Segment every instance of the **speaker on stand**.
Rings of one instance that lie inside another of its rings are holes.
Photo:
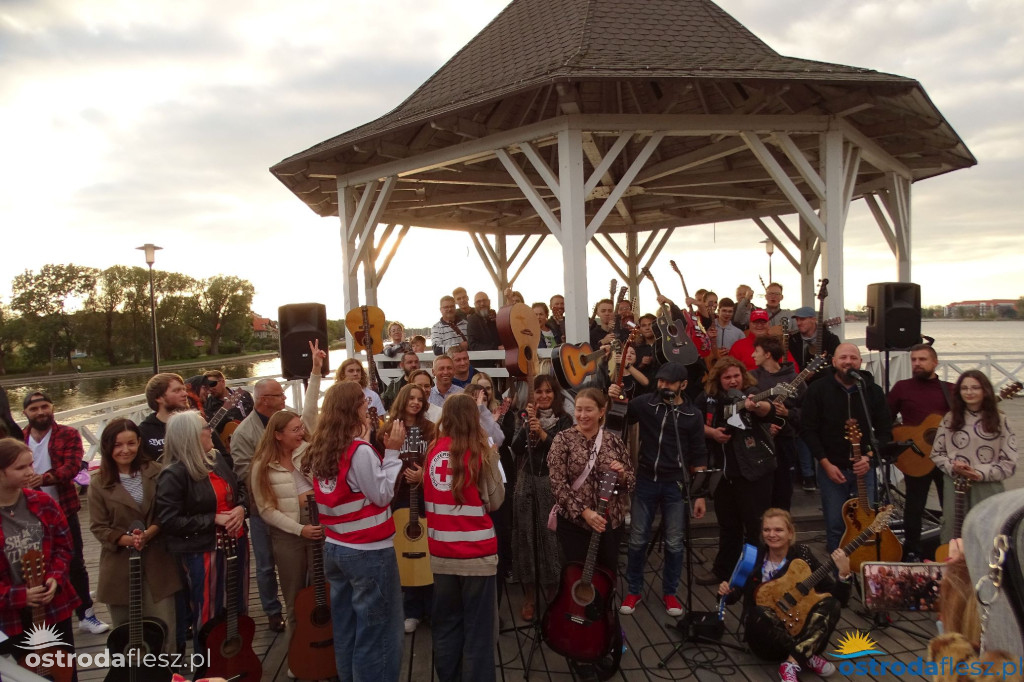
[[[320,349],[327,351],[328,345],[326,306],[318,303],[299,303],[280,306],[278,316],[280,336],[280,351],[282,374],[286,380],[301,379],[308,379],[312,371],[312,358],[309,347],[309,342],[318,341]],[[324,361],[321,371],[325,376],[329,374],[329,355]]]

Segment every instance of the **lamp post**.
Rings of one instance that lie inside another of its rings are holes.
[[[145,257],[149,270],[149,276],[151,307],[152,340],[153,360],[153,375],[159,373],[159,359],[155,304],[155,299],[153,266],[155,262],[155,252],[163,248],[150,243],[144,245],[136,248],[145,252]]]
[[[772,256],[774,252],[775,248],[774,244],[772,240],[767,238],[760,243],[766,244],[765,245],[766,252],[769,258],[769,284],[773,283],[772,270]]]

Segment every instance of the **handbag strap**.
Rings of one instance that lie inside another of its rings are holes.
[[[578,490],[583,484],[593,469],[603,441],[604,428],[598,430],[598,433],[591,451],[590,457],[586,466],[580,476],[576,479],[572,485],[572,490]]]

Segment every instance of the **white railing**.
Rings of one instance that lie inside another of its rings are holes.
[[[941,352],[939,356],[939,364],[935,372],[942,379],[953,383],[965,370],[974,369],[982,371],[990,380],[997,390],[1006,384],[1015,381],[1021,381],[1024,376],[1024,352],[1001,352],[987,353],[965,352]],[[909,356],[909,352],[895,351],[890,353],[890,384],[911,376]],[[884,372],[885,355],[877,350],[864,353],[866,368],[873,373],[877,381],[881,383]]]

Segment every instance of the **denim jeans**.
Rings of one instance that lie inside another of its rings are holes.
[[[823,514],[826,526],[826,547],[828,554],[838,548],[845,530],[845,525],[842,514],[842,507],[846,500],[857,496],[858,487],[857,482],[857,477],[851,469],[841,469],[846,478],[846,483],[838,484],[831,480],[825,471],[825,467],[819,464],[817,471],[817,481],[821,495]],[[875,471],[872,467],[865,476],[869,503],[873,505],[875,496]]]
[[[655,512],[660,506],[664,531],[665,548],[662,583],[662,595],[675,595],[678,588],[684,554],[684,516],[686,511],[680,481],[657,482],[642,476],[637,476],[631,509],[631,530],[628,548],[627,579],[629,594],[642,595],[643,583],[643,570]]]
[[[799,467],[799,472],[802,478],[811,478],[815,476],[815,464],[814,459],[809,447],[802,438],[797,437],[795,441],[797,450]]]
[[[278,598],[278,584],[275,569],[275,563],[269,531],[268,527],[259,515],[252,515],[250,519],[250,538],[255,564],[255,572],[258,591],[263,610],[266,615],[282,614],[282,606]]]
[[[324,570],[330,585],[331,611],[334,633],[334,644],[338,675],[342,682],[397,682],[401,668],[404,638],[402,596],[396,557],[393,547],[376,550],[359,550],[326,541],[324,548]]]
[[[464,576],[434,573],[434,606],[432,616],[432,633],[434,664],[439,682],[485,682],[495,680],[495,651],[497,631],[497,615],[496,576]]]

